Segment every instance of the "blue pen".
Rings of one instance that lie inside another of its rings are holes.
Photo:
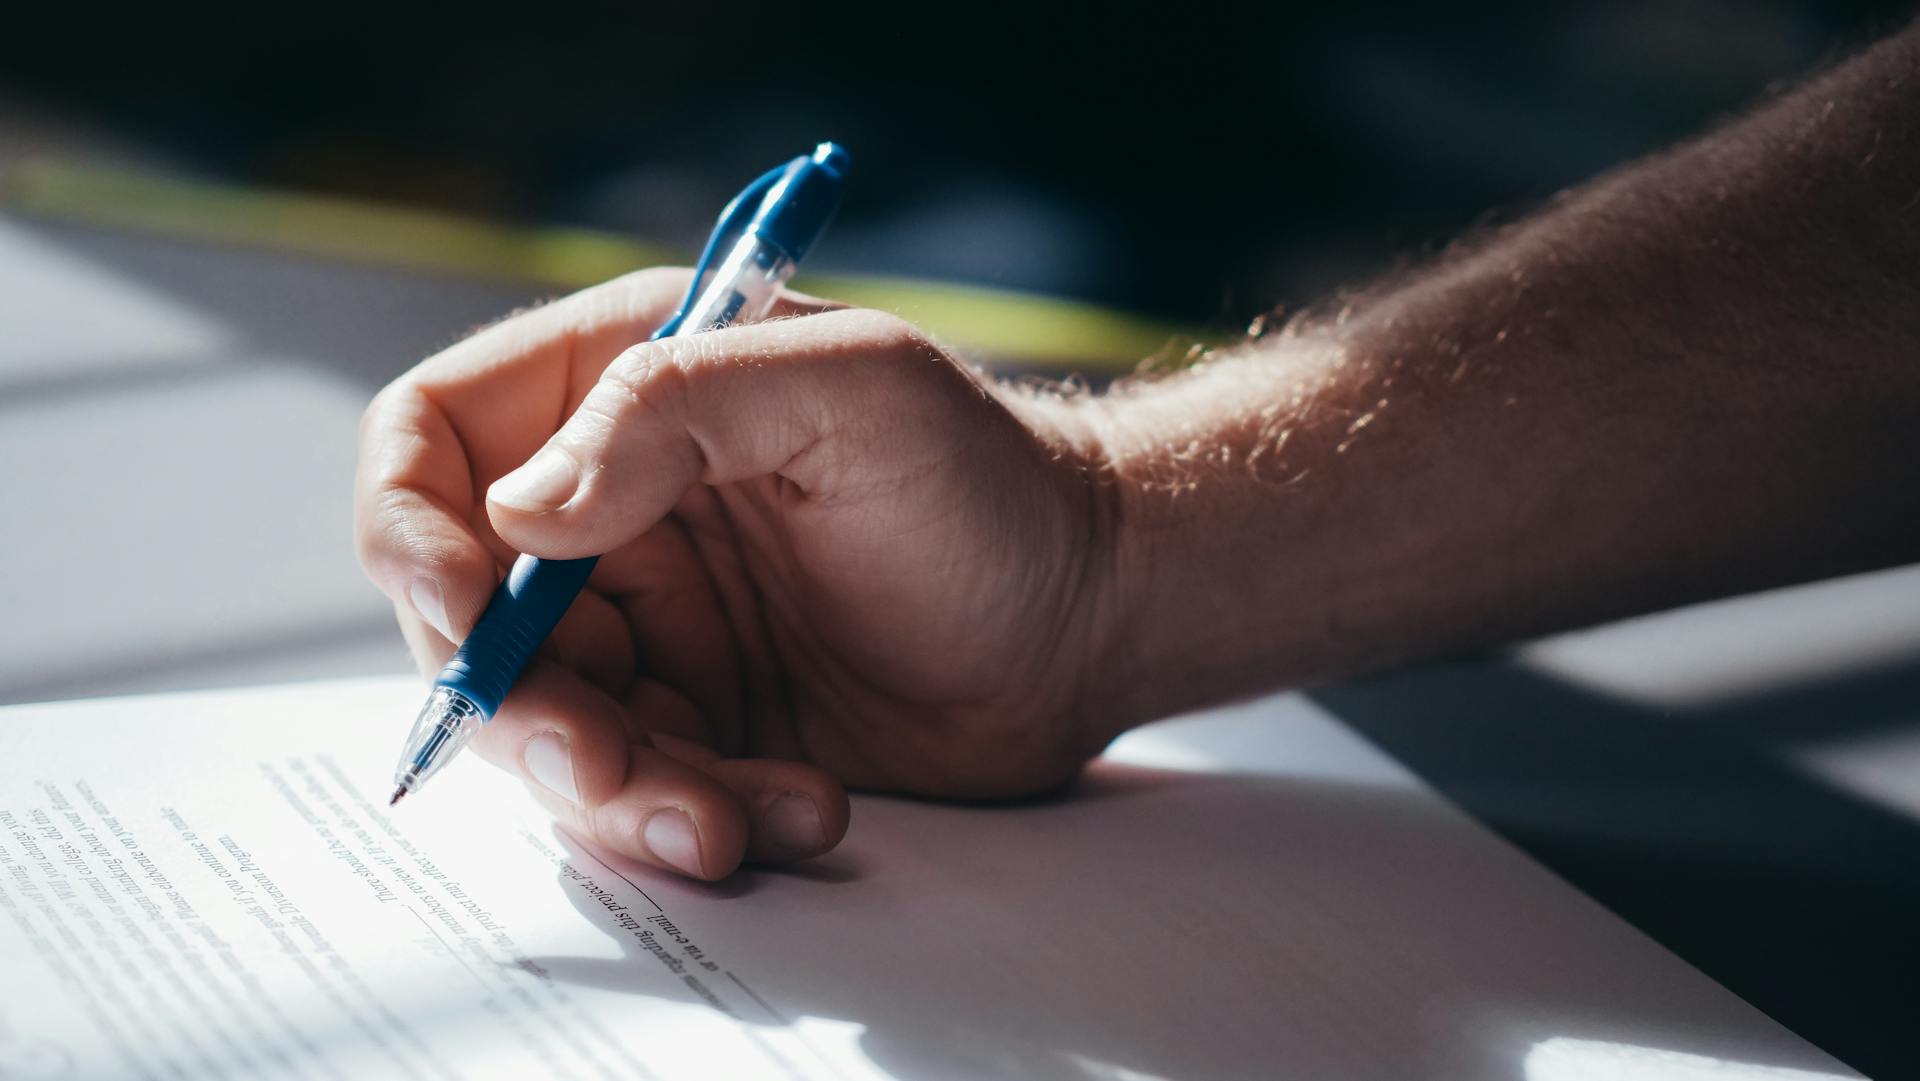
[[[697,264],[691,285],[679,309],[649,340],[705,331],[760,318],[771,308],[780,288],[824,230],[840,199],[850,155],[830,142],[759,177],[726,207]],[[584,585],[597,559],[553,560],[520,555],[472,631],[440,673],[408,739],[396,771],[391,806],[443,768],[497,710],[534,651],[552,631]],[[705,291],[700,288],[713,257],[731,237],[734,241]]]

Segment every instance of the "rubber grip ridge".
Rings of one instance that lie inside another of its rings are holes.
[[[573,560],[547,560],[521,555],[497,590],[474,628],[442,670],[436,682],[466,695],[489,719],[494,715],[529,660],[556,626],[588,578],[598,557]]]

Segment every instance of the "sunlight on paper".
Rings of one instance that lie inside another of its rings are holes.
[[[1711,1057],[1603,1041],[1557,1037],[1534,1044],[1524,1060],[1525,1081],[1612,1081],[1630,1076],[1641,1081],[1846,1081],[1845,1075],[1725,1061]]]

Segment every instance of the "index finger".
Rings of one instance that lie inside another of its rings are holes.
[[[488,525],[480,500],[490,482],[516,467],[560,427],[604,369],[624,349],[648,336],[672,311],[688,285],[688,271],[676,268],[639,271],[496,323],[419,364],[380,392],[362,417],[355,487],[356,546],[365,572],[384,593],[457,642],[482,612],[510,552]],[[777,316],[822,308],[810,298],[788,296],[774,309]]]

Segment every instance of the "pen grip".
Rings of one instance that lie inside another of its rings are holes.
[[[465,695],[491,719],[531,656],[552,631],[584,585],[598,557],[570,560],[548,560],[521,554],[497,590],[473,630],[445,666],[436,681]]]

